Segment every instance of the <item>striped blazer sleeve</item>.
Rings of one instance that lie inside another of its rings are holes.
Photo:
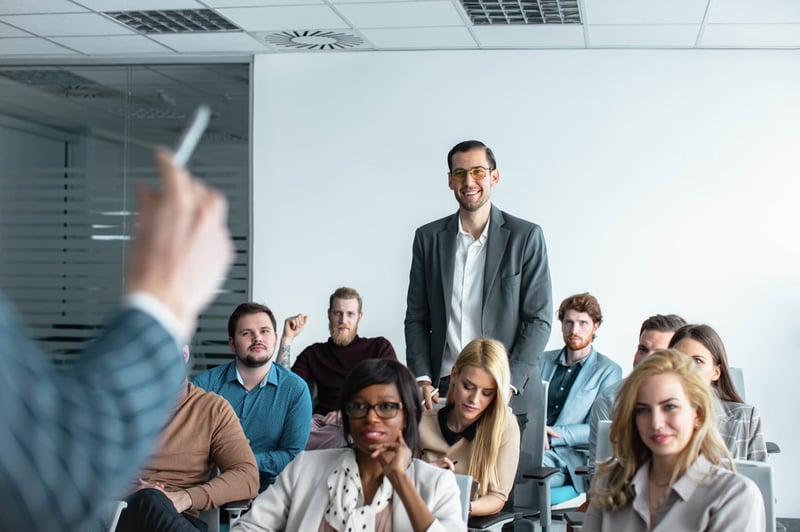
[[[12,319],[5,303],[0,300],[0,494],[0,530],[79,531],[95,519],[108,501],[122,494],[130,480],[134,479],[155,445],[185,374],[179,347],[173,337],[150,315],[132,308],[123,309],[108,323],[100,337],[88,346],[79,361],[65,369],[58,370]]]

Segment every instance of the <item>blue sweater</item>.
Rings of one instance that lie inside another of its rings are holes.
[[[311,401],[307,385],[301,378],[279,365],[273,363],[265,379],[248,392],[240,382],[234,362],[230,362],[197,375],[191,380],[195,385],[218,394],[230,402],[241,423],[257,462],[260,479],[260,491],[265,490],[292,459],[305,448],[309,435],[311,419]]]

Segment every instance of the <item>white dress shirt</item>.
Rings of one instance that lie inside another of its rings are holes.
[[[454,261],[453,288],[451,296],[451,312],[449,318],[445,351],[442,361],[440,376],[449,375],[456,358],[466,344],[482,335],[482,318],[483,292],[489,221],[485,225],[480,236],[476,240],[470,233],[465,231],[459,217],[459,230],[457,237]]]

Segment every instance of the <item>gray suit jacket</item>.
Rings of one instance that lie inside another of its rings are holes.
[[[492,205],[487,244],[483,298],[482,335],[502,341],[509,351],[513,386],[521,392],[529,380],[540,384],[538,360],[550,336],[552,309],[552,296],[547,254],[543,233],[538,225],[507,214]],[[435,384],[440,378],[440,367],[444,353],[451,300],[455,251],[458,228],[458,213],[419,227],[415,235],[405,320],[406,360],[409,367],[417,376],[429,375]]]

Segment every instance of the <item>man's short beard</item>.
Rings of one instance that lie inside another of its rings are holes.
[[[251,368],[258,368],[263,366],[270,362],[271,356],[266,357],[262,359],[256,359],[249,355],[243,356],[237,355],[237,359],[245,366]]]
[[[357,333],[357,328],[355,328],[343,333],[340,332],[336,329],[331,330],[331,338],[334,344],[343,347],[349,345],[354,339]]]

